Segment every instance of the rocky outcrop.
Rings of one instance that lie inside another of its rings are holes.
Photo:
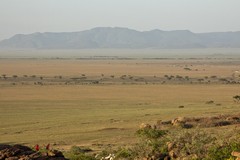
[[[20,145],[15,145],[11,146],[11,145],[0,144],[0,160],[68,160],[63,156],[62,152],[55,150],[48,150],[45,152],[34,151],[34,150],[26,146]]]
[[[193,118],[187,117],[178,117],[169,121],[163,121],[159,120],[156,125],[157,128],[162,128],[163,126],[167,126],[171,124],[171,125],[175,127],[190,128],[196,127],[201,128],[219,127],[223,126],[234,125],[240,125],[240,114],[235,114],[237,115],[222,115],[207,117],[191,117]]]
[[[142,123],[139,127],[139,129],[151,129],[152,128],[150,124]]]
[[[240,160],[240,152],[238,152],[234,151],[233,153],[232,151],[232,156],[237,157],[236,160]]]

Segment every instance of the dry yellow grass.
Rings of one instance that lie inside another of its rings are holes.
[[[26,143],[30,144],[41,143],[56,143],[57,145],[94,144],[127,144],[135,141],[134,137],[134,133],[141,122],[154,123],[158,120],[166,120],[181,116],[207,116],[225,113],[234,113],[239,112],[240,105],[233,102],[233,96],[239,94],[240,89],[239,85],[206,84],[152,85],[129,85],[115,84],[111,85],[58,85],[36,86],[32,85],[0,86],[0,143]],[[236,62],[232,63],[225,63],[218,61],[205,61],[198,62],[194,60],[187,62],[183,60],[178,61],[148,60],[114,61],[107,60],[95,61],[71,60],[10,60],[0,60],[0,74],[15,75],[77,75],[81,73],[88,75],[98,75],[102,74],[117,75],[129,74],[134,75],[163,75],[168,74],[177,75],[190,75],[194,77],[215,75],[220,76],[231,76],[232,72],[239,69],[239,65]],[[187,71],[183,69],[186,65],[199,70],[197,71]],[[214,104],[205,104],[206,101],[214,100]],[[178,108],[179,104],[185,106],[184,108]]]
[[[40,59],[26,60],[2,59],[0,62],[0,74],[6,74],[11,76],[16,75],[22,76],[23,75],[46,75],[50,76],[59,75],[64,75],[64,76],[84,74],[94,76],[100,76],[101,74],[112,75],[118,75],[116,76],[125,75],[150,76],[154,75],[158,76],[171,75],[177,75],[195,77],[199,77],[216,75],[226,77],[232,76],[233,72],[239,69],[239,65],[238,61],[218,60],[157,60],[54,60],[48,60]],[[192,68],[192,71],[187,71],[183,69],[186,67]]]
[[[134,137],[134,132],[142,122],[155,123],[158,119],[166,120],[181,116],[207,116],[225,113],[234,113],[239,111],[240,106],[232,102],[232,96],[239,93],[240,87],[233,85],[153,85],[111,85],[107,86],[29,86],[9,87],[1,88],[0,93],[0,111],[1,115],[0,119],[1,123],[0,127],[1,133],[0,142],[44,143],[50,142],[61,145],[66,144],[118,143],[120,138],[121,143],[125,143]],[[222,106],[210,105],[204,103],[211,99]],[[179,105],[185,105],[183,109],[178,108]]]

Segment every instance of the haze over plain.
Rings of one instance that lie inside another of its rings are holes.
[[[80,31],[98,27],[123,27],[130,28],[135,30],[144,31],[156,29],[165,30],[189,30],[195,33],[204,32],[215,32],[236,31],[240,31],[240,25],[239,18],[240,12],[239,8],[240,4],[240,0],[210,0],[206,1],[198,0],[193,1],[191,0],[153,0],[149,1],[141,0],[123,0],[119,1],[105,0],[72,0],[70,1],[60,0],[40,1],[24,0],[1,0],[0,5],[0,24],[1,28],[0,33],[0,40],[9,38],[16,34],[28,34],[38,32],[69,32]]]

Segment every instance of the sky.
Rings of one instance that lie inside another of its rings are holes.
[[[65,32],[80,31],[98,27],[125,27],[142,31],[155,29],[166,30],[189,30],[196,33],[209,32],[236,31],[240,31],[240,0],[0,0],[0,40],[8,38],[16,34],[27,34],[37,32]]]

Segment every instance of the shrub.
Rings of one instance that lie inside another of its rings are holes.
[[[225,160],[230,159],[235,157],[231,156],[231,152],[234,151],[240,151],[240,142],[229,141],[225,141],[223,144],[219,144],[211,147],[209,150],[208,157],[207,159],[210,160],[214,160],[218,159]]]
[[[184,70],[191,71],[191,69],[187,67],[185,67]]]
[[[234,101],[236,102],[240,102],[240,95],[235,95],[237,96],[233,96]]]
[[[172,135],[170,135],[170,141],[172,144],[171,150],[173,151],[177,158],[178,157],[195,157],[195,159],[201,159],[205,158],[208,153],[208,148],[213,144],[216,139],[216,138],[205,132],[197,129],[198,130],[188,131],[180,131]]]
[[[76,155],[79,154],[92,151],[90,148],[83,148],[76,146],[72,146],[70,150],[71,153]]]
[[[135,152],[131,149],[127,148],[119,148],[116,152],[116,159],[123,158],[133,159],[136,155],[136,153],[133,153]]]
[[[96,160],[96,158],[90,155],[86,155],[85,153],[93,150],[89,149],[90,148],[81,148],[77,146],[72,146],[69,152],[68,152],[64,155],[71,160]]]
[[[131,153],[134,153],[135,157],[141,158],[146,157],[150,158],[148,157],[154,156],[154,157],[159,159],[164,158],[167,154],[167,148],[166,144],[167,140],[165,136],[167,133],[167,131],[154,129],[152,128],[144,128],[146,129],[141,129],[136,132],[136,133],[140,138],[141,136],[141,141],[133,147],[133,152]]]
[[[182,105],[178,106],[178,108],[185,108],[183,107],[185,106]]]
[[[69,158],[71,160],[98,160],[94,157],[89,155],[81,154],[76,155],[72,154],[70,155],[68,155],[67,158]]]
[[[156,139],[160,138],[166,134],[167,132],[163,130],[159,130],[150,128],[146,128],[142,129],[139,129],[136,133],[138,136],[149,139]]]
[[[176,76],[177,79],[182,79],[184,77],[177,75]]]
[[[206,101],[205,104],[213,104],[215,102],[212,100],[208,101]]]

